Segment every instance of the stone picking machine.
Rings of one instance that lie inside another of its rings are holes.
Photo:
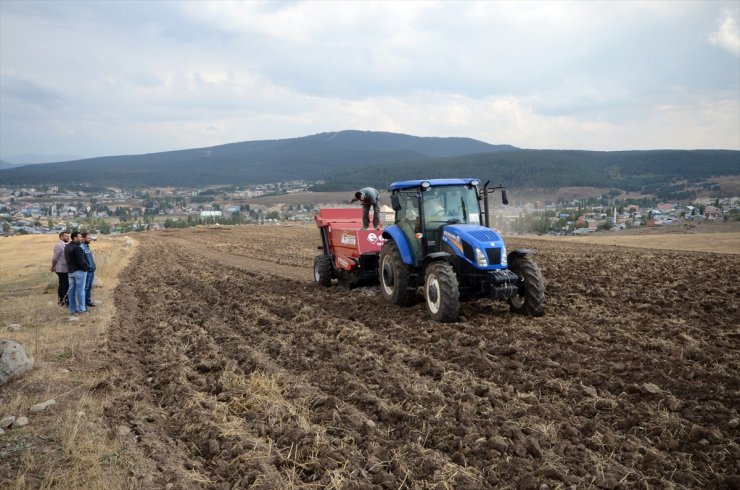
[[[488,297],[508,301],[512,312],[533,316],[542,315],[544,307],[545,289],[542,273],[531,257],[533,251],[521,249],[508,252],[501,236],[489,226],[489,194],[501,190],[503,204],[508,204],[505,187],[489,187],[487,182],[479,188],[480,180],[469,179],[436,179],[395,182],[389,186],[392,207],[395,212],[395,223],[374,236],[372,247],[358,248],[368,231],[360,230],[361,222],[354,223],[335,221],[330,213],[341,210],[323,209],[315,219],[321,230],[324,254],[315,258],[315,283],[330,286],[331,277],[337,277],[341,285],[349,287],[362,281],[379,281],[382,294],[386,301],[399,305],[411,305],[421,287],[429,314],[435,321],[450,322],[458,320],[460,298]],[[355,236],[355,243],[347,247],[346,235]],[[356,209],[359,219],[362,209]]]
[[[362,208],[321,208],[315,220],[321,234],[322,244],[319,248],[324,252],[314,258],[314,283],[323,286],[330,286],[333,278],[337,279],[340,286],[345,289],[350,289],[359,285],[377,283],[379,254],[384,240],[380,230],[362,230]]]

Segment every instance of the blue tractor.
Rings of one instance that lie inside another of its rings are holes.
[[[508,204],[504,186],[488,187],[488,182],[479,188],[480,181],[475,179],[432,179],[396,182],[389,186],[392,207],[395,212],[395,224],[385,228],[383,232],[384,243],[379,256],[379,275],[381,292],[386,301],[399,305],[409,305],[414,301],[417,291],[421,286],[431,318],[441,322],[457,322],[460,298],[487,297],[508,300],[512,312],[538,317],[543,313],[545,290],[543,277],[529,250],[516,250],[508,252],[500,235],[489,227],[488,194],[501,189],[503,203]]]

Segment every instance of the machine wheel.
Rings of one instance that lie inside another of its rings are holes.
[[[314,284],[327,287],[331,286],[332,268],[331,258],[327,255],[317,255],[314,260]]]
[[[426,300],[426,306],[433,320],[441,322],[455,322],[458,318],[459,304],[459,290],[457,277],[452,266],[445,262],[434,262],[427,267],[424,289],[424,293]]]
[[[510,308],[513,312],[530,316],[539,316],[543,314],[545,298],[545,287],[543,277],[539,268],[531,258],[527,255],[515,255],[509,257],[508,261],[510,270],[517,274],[524,282],[524,292],[514,297],[509,299]]]
[[[379,270],[381,290],[383,296],[386,301],[397,305],[406,306],[411,304],[415,295],[415,291],[409,290],[410,278],[410,271],[408,266],[403,263],[399,249],[394,241],[388,239],[381,249]]]

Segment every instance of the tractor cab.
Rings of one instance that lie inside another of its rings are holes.
[[[397,182],[391,185],[391,202],[395,213],[395,220],[412,249],[414,264],[422,261],[427,255],[441,250],[446,225],[481,225],[481,211],[477,186],[479,181],[472,179],[438,179],[434,180]]]

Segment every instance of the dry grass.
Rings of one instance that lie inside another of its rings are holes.
[[[615,233],[611,234],[602,234],[573,237],[535,237],[538,239],[551,240],[574,243],[583,243],[603,245],[670,250],[712,252],[717,253],[740,254],[740,233],[735,232],[727,233],[678,233],[631,235]]]
[[[133,254],[137,243],[127,246],[127,238],[103,238],[92,245],[97,263],[96,276],[101,283],[93,289],[93,299],[99,305],[77,321],[71,321],[68,310],[57,306],[57,275],[49,272],[52,250],[58,238],[51,234],[0,238],[0,336],[22,343],[34,358],[35,363],[32,371],[4,385],[0,391],[0,416],[27,416],[30,424],[23,428],[10,430],[0,437],[0,488],[131,488],[124,463],[119,458],[119,446],[103,419],[104,396],[94,394],[91,389],[100,381],[102,364],[99,351],[114,312],[113,292],[120,272]],[[29,409],[33,405],[51,399],[57,403],[44,412],[32,413]],[[20,330],[12,332],[7,329],[8,324],[21,324]]]

